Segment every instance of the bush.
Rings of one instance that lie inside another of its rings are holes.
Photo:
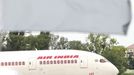
[[[105,57],[117,67],[120,73],[118,74],[121,75],[126,71],[127,65],[127,58],[125,56],[125,50],[127,49],[122,46],[115,46],[110,50],[108,50],[104,51],[102,55]]]

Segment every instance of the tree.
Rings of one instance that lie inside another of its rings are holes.
[[[110,48],[118,43],[117,42],[114,38],[110,38],[108,35],[100,34],[93,34],[91,33],[88,37],[88,49],[93,52],[100,54],[104,51],[108,49],[112,49]]]
[[[25,45],[24,38],[24,32],[10,32],[7,38],[6,39],[6,43],[7,41],[6,47],[2,50],[7,51],[11,51],[18,50],[22,50]]]
[[[118,68],[120,72],[119,75],[123,74],[126,70],[127,66],[127,58],[125,56],[126,53],[125,52],[127,49],[125,47],[121,46],[113,46],[111,50],[105,50],[102,55],[105,57],[111,62]]]
[[[79,41],[69,41],[68,45],[69,43],[69,46],[70,49],[74,49],[81,50],[82,48],[82,43]]]
[[[3,48],[4,50],[4,41],[7,34],[7,32],[0,31],[0,52]]]
[[[129,70],[130,69],[134,69],[134,63],[133,52],[128,52],[129,57],[128,55],[128,63],[129,61],[128,65]]]
[[[112,38],[111,39],[108,35],[100,34],[90,34],[88,38],[88,49],[93,52],[100,54],[105,57],[111,62],[118,68],[120,72],[119,75],[120,75],[126,71],[127,63],[127,58],[125,56],[125,52],[126,48],[122,46],[116,46],[118,43],[116,39]]]
[[[37,40],[36,44],[37,42],[36,46],[37,44],[36,48],[40,50],[49,49],[49,45],[51,38],[50,33],[48,32],[40,32],[40,35],[38,35],[36,40]]]
[[[29,35],[31,36],[25,37],[24,41],[25,41],[24,51],[25,50],[35,50],[36,49],[38,44],[37,41],[37,36]]]
[[[72,41],[68,41],[68,39],[64,37],[60,37],[57,35],[55,35],[51,34],[51,38],[50,47],[52,49],[70,49],[83,50],[87,50],[86,46],[87,47],[88,46],[84,43],[81,43],[81,41],[74,41],[76,40]]]
[[[58,44],[58,41],[59,37],[60,36],[51,34],[50,37],[51,35],[51,39],[49,45],[50,49],[54,49],[54,50],[59,48],[57,48]]]
[[[25,50],[36,50],[34,49],[43,50],[49,49],[50,35],[50,33],[48,32],[40,32],[40,34],[35,36],[31,35],[24,38],[26,39],[24,40],[26,45],[25,48]]]
[[[33,50],[37,49],[42,50],[50,48],[49,47],[50,37],[50,33],[48,32],[40,32],[40,34],[36,36],[31,35],[29,36],[25,36],[25,33],[23,32],[10,32],[8,36],[5,41],[7,42],[6,47],[2,50],[6,51],[21,50]]]
[[[60,37],[56,35],[51,34],[51,40],[49,44],[51,49],[55,49],[53,50],[60,49],[68,49],[68,39],[64,37]]]
[[[68,47],[68,39],[63,37],[62,36],[59,40],[59,42],[57,44],[57,49],[67,49]]]
[[[87,50],[87,45],[85,43],[81,43],[81,41],[69,41],[68,44],[69,49],[84,50]]]

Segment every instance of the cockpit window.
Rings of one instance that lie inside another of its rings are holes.
[[[95,62],[98,62],[98,59],[95,59]]]
[[[105,63],[107,61],[104,59],[100,59],[100,63]]]

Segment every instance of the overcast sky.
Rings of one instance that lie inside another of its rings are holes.
[[[132,8],[131,6],[132,10],[132,19],[131,23],[129,27],[128,34],[126,36],[122,35],[113,35],[111,36],[117,38],[117,39],[121,45],[123,45],[127,47],[128,46],[132,44],[134,44],[134,17],[133,19],[134,15],[134,0],[131,0],[132,5],[131,3]]]
[[[131,23],[129,27],[129,29],[127,35],[122,35],[116,34],[110,36],[116,38],[120,45],[122,45],[126,47],[132,44],[134,44],[134,20],[133,18]],[[87,33],[78,33],[72,32],[74,33],[70,32],[57,32],[59,33],[55,33],[55,34],[66,37],[70,40],[82,40],[80,41],[85,42],[86,39],[88,35]],[[134,17],[134,0],[131,0],[132,5],[131,3],[132,9],[132,18]]]
[[[121,35],[117,34],[111,35],[111,37],[116,38],[120,45],[122,45],[126,47],[132,44],[134,44],[134,19],[132,19],[132,21],[129,27],[129,29],[127,35]],[[82,40],[80,41],[85,42],[88,36],[88,33],[84,33],[70,32],[58,32],[54,33],[54,34],[68,38],[70,40]],[[133,7],[134,9],[134,0],[133,2]],[[133,9],[133,14],[134,14],[134,10]]]
[[[126,46],[126,47],[134,43],[134,19],[132,19],[132,21],[129,27],[128,34],[126,35],[110,35],[113,37],[117,39],[120,44]],[[55,34],[66,37],[67,38],[70,40],[82,40],[80,41],[85,42],[89,33],[82,33],[72,32],[74,33],[66,32],[57,32],[59,33],[55,33]],[[134,0],[131,0],[132,4],[132,13],[133,15],[134,13],[134,9],[133,11],[134,7]],[[1,15],[0,14],[0,19],[1,19]],[[132,16],[133,18],[134,15]],[[1,10],[1,6],[0,8]],[[0,0],[0,1],[1,1],[2,0]],[[0,2],[0,4],[1,4],[1,3]],[[1,21],[1,20],[0,20],[0,21]]]

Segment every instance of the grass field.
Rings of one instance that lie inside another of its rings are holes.
[[[126,73],[122,75],[134,75],[134,70],[129,70],[129,69],[125,72]]]
[[[126,74],[122,74],[125,75],[134,75],[134,73],[124,73]]]

